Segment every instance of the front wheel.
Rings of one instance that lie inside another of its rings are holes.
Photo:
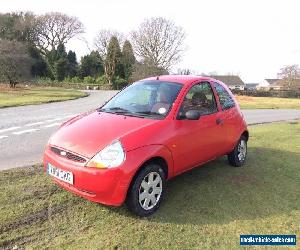
[[[228,154],[228,160],[230,164],[231,165],[235,167],[241,167],[245,162],[247,154],[247,141],[246,137],[242,135],[238,143],[234,149],[233,150],[233,151]]]
[[[164,194],[164,190],[165,176],[164,172],[160,166],[155,164],[149,164],[142,169],[138,174],[134,180],[128,192],[126,203],[129,210],[135,214],[142,217],[148,216],[154,213],[159,207],[162,200]]]

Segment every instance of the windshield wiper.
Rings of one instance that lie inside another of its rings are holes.
[[[149,115],[162,116],[161,114],[155,112],[147,111],[141,111],[139,112],[134,112],[136,113],[144,115]]]
[[[120,114],[128,116],[143,118],[145,117],[143,116],[142,115],[131,111],[120,107],[111,107],[113,108],[99,109],[98,110],[98,111],[107,112],[109,113]]]
[[[99,111],[102,111],[107,112],[111,111],[115,113],[128,113],[129,111],[129,113],[132,111],[119,107],[111,107],[113,108],[109,108],[99,109]]]

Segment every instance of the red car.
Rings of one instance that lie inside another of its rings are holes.
[[[44,166],[47,173],[51,175],[56,183],[68,190],[89,200],[109,205],[118,206],[125,202],[131,211],[140,216],[148,216],[157,210],[163,198],[165,191],[165,181],[175,176],[223,155],[228,155],[229,164],[239,167],[244,164],[247,152],[247,143],[249,136],[246,124],[238,104],[227,86],[221,82],[208,77],[168,75],[150,78],[136,82],[125,88],[99,109],[73,118],[62,125],[59,129],[50,139],[44,154]]]

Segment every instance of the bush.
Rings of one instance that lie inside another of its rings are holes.
[[[63,81],[63,83],[68,84],[75,84],[82,83],[83,80],[76,76],[74,77],[66,77]]]
[[[33,79],[33,83],[34,82],[38,84],[51,84],[49,85],[54,84],[59,82],[56,80],[51,79],[50,77],[37,77]]]
[[[105,75],[103,75],[99,77],[95,80],[95,83],[99,85],[103,85],[108,83],[108,80]]]
[[[128,81],[124,79],[117,76],[114,80],[113,83],[113,88],[118,90],[123,88],[127,86],[128,85]]]
[[[95,82],[95,78],[94,78],[90,76],[87,76],[83,78],[83,82],[87,84],[94,84]]]

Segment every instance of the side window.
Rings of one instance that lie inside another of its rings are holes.
[[[206,82],[205,82],[194,85],[194,86],[190,89],[184,99],[180,109],[180,113],[183,114],[188,111],[191,110],[199,110],[201,115],[206,115],[211,114],[217,112],[217,107],[213,92],[211,88],[210,83]]]
[[[226,110],[231,108],[235,106],[235,102],[234,101],[225,88],[221,85],[217,83],[214,83],[215,88],[217,93],[219,97],[220,102],[222,109],[222,110]]]

